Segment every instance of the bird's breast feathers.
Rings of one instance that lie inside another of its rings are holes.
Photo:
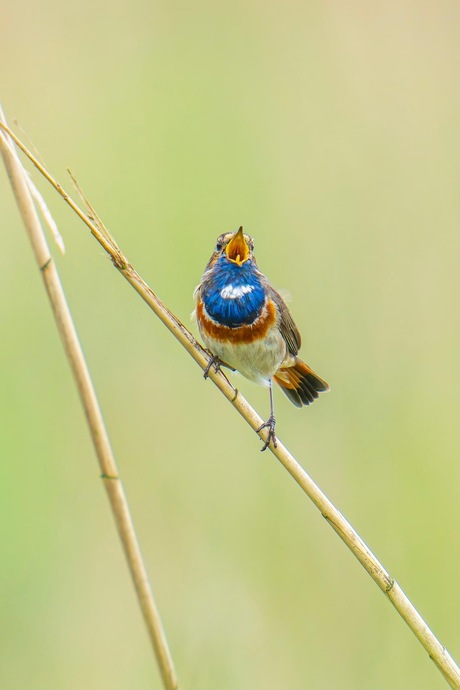
[[[243,323],[238,326],[229,326],[219,322],[209,314],[208,310],[205,303],[199,295],[196,308],[196,316],[198,324],[204,338],[210,338],[217,341],[228,342],[235,345],[240,344],[248,344],[265,338],[271,328],[275,326],[277,317],[276,308],[273,301],[269,300],[262,306],[257,317],[250,323]]]
[[[212,320],[221,325],[231,328],[236,328],[240,326],[253,324],[261,314],[266,300],[266,296],[260,275],[255,266],[249,260],[243,268],[226,262],[218,261],[210,271],[204,277],[199,293],[207,314]]]
[[[278,308],[266,286],[266,280],[250,260],[242,266],[229,267],[228,262],[216,263],[204,276],[201,284],[196,291],[196,319],[203,339],[207,347],[224,362],[235,368],[246,377],[260,383],[267,383],[286,355],[286,344],[278,328],[279,314]]]
[[[200,332],[206,347],[223,362],[234,368],[247,378],[262,385],[268,385],[270,379],[278,369],[286,354],[286,347],[277,325],[276,305],[269,299],[253,323],[231,328],[220,324],[210,318],[202,301],[199,297],[196,309],[196,317]]]

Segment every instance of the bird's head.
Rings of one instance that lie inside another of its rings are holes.
[[[252,260],[255,264],[255,258],[253,254],[254,246],[254,242],[252,238],[243,232],[243,228],[241,226],[238,231],[234,233],[224,233],[217,238],[215,249],[207,265],[207,269],[212,268],[217,261],[223,257],[232,264],[242,267],[247,261]]]

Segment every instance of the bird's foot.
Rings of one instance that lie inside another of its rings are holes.
[[[211,357],[204,371],[203,377],[206,379],[208,378],[211,369],[213,366],[216,373],[220,370],[221,365],[221,360],[216,356],[211,356]]]
[[[263,428],[268,428],[268,433],[267,438],[261,450],[263,453],[269,445],[271,441],[273,441],[273,445],[276,449],[277,445],[275,433],[275,425],[276,421],[274,416],[271,414],[267,421],[259,427],[256,431],[258,434]]]
[[[220,357],[212,355],[204,371],[203,377],[206,379],[208,378],[211,368],[214,367],[214,371],[217,373],[221,368],[224,364],[219,358]]]
[[[235,369],[221,360],[218,356],[211,355],[210,359],[204,371],[203,377],[206,379],[208,378],[211,369],[213,366],[215,372],[221,371],[222,375],[221,367],[225,366],[231,370],[231,371],[235,371]]]

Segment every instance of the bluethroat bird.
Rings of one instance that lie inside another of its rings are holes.
[[[257,431],[268,427],[268,436],[262,450],[266,450],[271,440],[276,448],[275,423],[272,386],[274,381],[280,386],[292,403],[298,407],[312,403],[320,393],[329,390],[329,385],[297,356],[301,343],[300,334],[282,297],[271,285],[266,276],[259,271],[253,252],[255,243],[241,228],[235,233],[224,233],[217,238],[216,246],[194,295],[196,299],[195,313],[200,334],[212,357],[205,373],[206,378],[212,365],[217,369],[222,365],[237,371],[250,380],[269,387],[270,399],[270,417]]]

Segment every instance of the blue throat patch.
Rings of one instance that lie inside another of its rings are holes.
[[[257,270],[252,260],[246,261],[241,267],[222,256],[213,267],[211,276],[202,288],[201,295],[206,310],[210,317],[220,324],[233,328],[253,323],[261,313],[265,300],[265,293],[256,272]]]

